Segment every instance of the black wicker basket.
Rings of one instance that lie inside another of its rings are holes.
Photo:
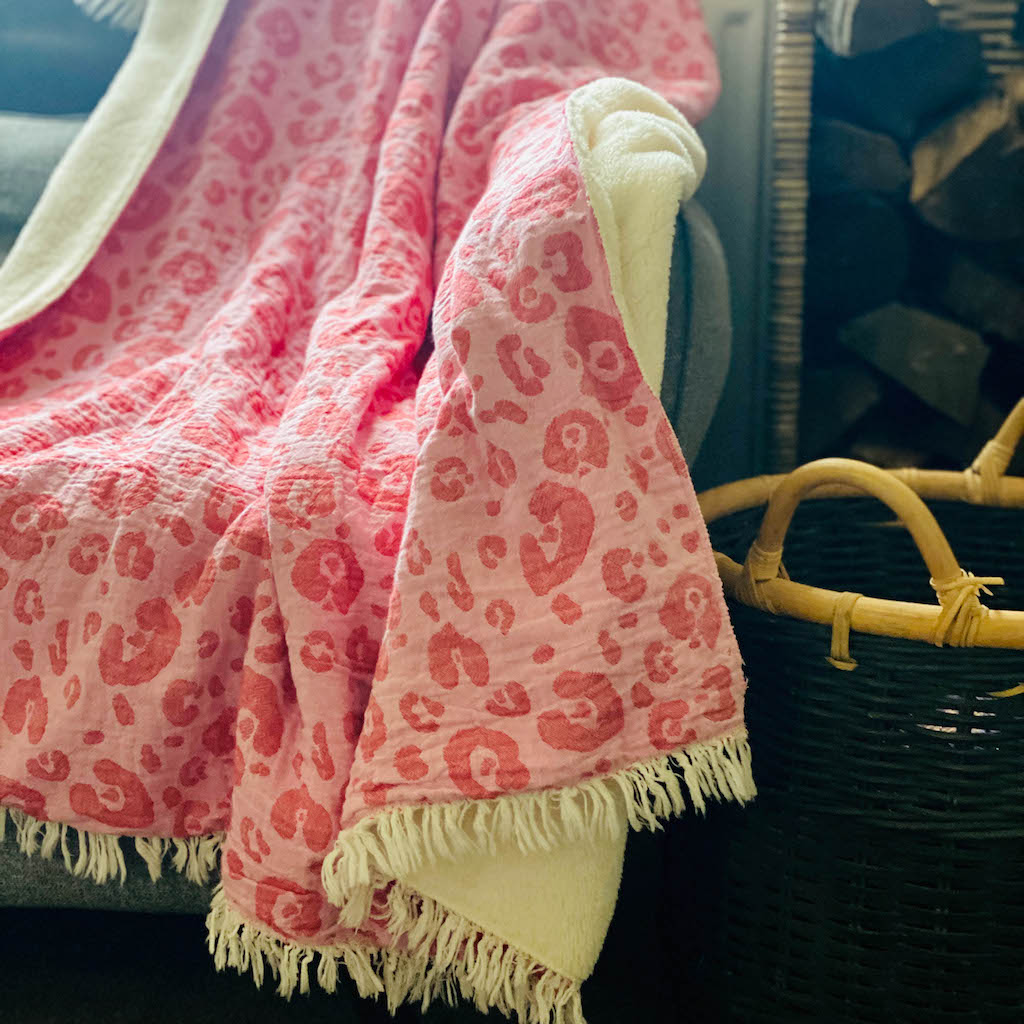
[[[867,498],[803,502],[796,511],[785,539],[785,572],[776,577],[781,547],[761,525],[763,498],[791,486],[774,478],[731,485],[702,497],[749,680],[746,709],[760,797],[749,808],[716,810],[687,836],[701,881],[698,931],[704,947],[699,972],[707,1001],[702,1017],[745,1024],[788,1021],[996,1024],[1024,1021],[1024,615],[1024,558],[1024,480],[1005,479],[982,460],[967,474],[905,473],[902,479],[920,493],[988,500],[1008,508],[939,499],[927,505],[963,563],[981,575],[1006,579],[980,606],[981,580],[964,577],[952,613],[950,589],[937,585],[943,607],[937,610],[919,547],[922,531],[905,529],[887,505]],[[838,481],[857,464],[828,460],[791,474]],[[1002,462],[1024,418],[1024,401],[988,455]],[[902,514],[923,503],[909,491]],[[951,640],[975,646],[935,646]],[[961,612],[973,621],[954,623]]]

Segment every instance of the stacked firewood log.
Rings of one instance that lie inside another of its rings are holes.
[[[936,7],[925,0],[836,0],[823,6],[814,82],[808,227],[801,445],[803,458],[842,453],[888,466],[953,467],[968,461],[1024,392],[1024,74],[995,77],[988,72],[978,35],[943,26]]]

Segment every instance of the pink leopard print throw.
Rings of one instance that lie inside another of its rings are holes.
[[[395,878],[505,841],[533,851],[615,828],[614,805],[638,828],[711,797],[745,799],[753,793],[742,716],[743,675],[708,540],[680,449],[627,337],[565,111],[572,91],[607,74],[640,81],[697,121],[717,93],[717,70],[696,1],[526,0],[255,0],[230,4],[180,112],[139,186],[83,273],[57,301],[0,337],[0,799],[18,841],[102,882],[124,871],[129,836],[156,878],[165,859],[201,882],[220,866],[209,930],[218,963],[277,976],[283,992],[307,986],[309,969],[329,989],[345,966],[364,992],[429,1000],[452,990],[530,1020],[579,1019],[578,988],[496,937],[453,918]]]

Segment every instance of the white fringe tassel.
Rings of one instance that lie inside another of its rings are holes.
[[[304,946],[278,937],[251,923],[230,906],[223,891],[222,885],[218,884],[214,891],[207,920],[208,947],[217,969],[234,968],[241,974],[249,971],[258,987],[262,985],[268,968],[278,983],[278,993],[288,999],[297,989],[302,995],[310,991],[310,968],[319,957],[316,973],[317,982],[325,991],[334,992],[337,986],[339,964],[345,967],[355,982],[360,996],[373,997],[384,991],[385,987],[374,965],[374,958],[380,955],[365,947],[352,945],[322,947]]]
[[[220,886],[215,891],[207,923],[209,948],[217,969],[234,968],[240,973],[251,973],[256,984],[261,986],[269,969],[281,996],[308,993],[314,962],[318,984],[330,993],[336,990],[339,966],[346,968],[363,998],[383,995],[392,1015],[405,1002],[419,1003],[423,1011],[438,998],[453,1006],[459,997],[473,1003],[483,1013],[494,1007],[507,1016],[517,1015],[521,1024],[584,1024],[578,983],[542,965],[460,915],[395,883],[387,894],[387,928],[393,935],[402,936],[403,949],[374,950],[349,944],[326,947],[301,946],[278,937],[254,925],[231,908]]]
[[[269,968],[281,996],[308,992],[314,963],[317,982],[328,991],[336,990],[339,966],[346,967],[362,997],[383,995],[392,1014],[405,1002],[419,1003],[423,1011],[438,998],[451,1005],[459,998],[472,1002],[482,1013],[494,1008],[524,1024],[584,1024],[578,982],[549,968],[468,919],[396,881],[424,864],[457,859],[465,853],[496,852],[496,842],[514,840],[523,851],[545,851],[564,841],[618,833],[623,803],[632,828],[660,829],[662,819],[684,811],[688,802],[703,813],[708,798],[746,802],[755,796],[746,732],[739,732],[630,767],[605,778],[554,791],[440,805],[394,808],[365,819],[342,832],[323,865],[322,878],[330,900],[341,908],[342,921],[356,928],[370,917],[387,928],[395,947],[379,950],[353,945],[322,947],[297,945],[251,923],[230,906],[220,886],[215,891],[207,924],[210,951],[218,969],[231,967],[262,984]]]
[[[37,820],[19,809],[0,807],[0,842],[4,841],[7,823],[11,824],[18,847],[26,856],[40,855],[43,859],[52,859],[59,848],[67,870],[74,876],[89,878],[100,885],[115,878],[123,884],[128,874],[120,836],[84,831],[63,823]],[[163,838],[135,837],[135,850],[146,864],[153,883],[161,877],[164,860],[170,855],[171,865],[190,881],[200,885],[207,884],[216,867],[222,835],[212,835],[183,838]]]
[[[404,1002],[418,1002],[424,1010],[438,998],[452,1005],[460,995],[484,1012],[493,1007],[525,1024],[584,1024],[578,982],[540,963],[464,917],[395,881],[424,865],[473,853],[495,853],[497,841],[514,841],[523,852],[548,851],[561,842],[617,833],[622,803],[632,829],[659,829],[664,818],[684,812],[687,800],[702,813],[708,798],[746,802],[755,796],[747,737],[743,731],[631,766],[609,776],[559,790],[448,804],[393,808],[364,819],[341,833],[322,867],[322,883],[344,922],[356,928],[374,912],[400,948],[373,950],[360,945],[305,946],[280,938],[249,922],[230,906],[220,884],[215,888],[207,921],[209,948],[218,971],[231,967],[262,984],[269,967],[281,996],[309,992],[312,966],[319,986],[331,993],[337,988],[339,966],[346,968],[363,998],[383,995],[392,1014]],[[115,877],[126,880],[126,865],[118,836],[85,832],[59,822],[42,822],[17,809],[0,807],[0,842],[10,819],[21,852],[50,859],[59,847],[69,872],[101,883]],[[180,839],[137,837],[134,844],[156,882],[169,855],[172,866],[193,882],[206,883],[215,869],[222,835]]]
[[[371,915],[386,926],[396,947],[370,953],[349,947],[320,948],[295,946],[256,928],[229,907],[222,892],[216,892],[207,926],[216,965],[251,971],[258,985],[268,963],[283,994],[307,990],[310,965],[319,954],[318,981],[333,991],[339,962],[347,966],[363,996],[382,993],[392,1014],[403,1002],[419,1002],[424,1011],[437,998],[451,1004],[460,996],[484,1012],[493,1007],[525,1024],[584,1024],[578,982],[547,967],[467,919],[396,881],[426,864],[456,860],[469,853],[496,853],[496,843],[514,841],[523,852],[549,851],[558,843],[618,833],[623,804],[632,829],[659,829],[664,818],[684,812],[688,802],[702,813],[709,798],[746,802],[756,796],[746,732],[742,731],[635,765],[606,777],[558,790],[457,803],[393,808],[369,817],[341,833],[322,867],[322,880],[330,900],[340,908],[342,922],[357,928]]]
[[[615,837],[621,819],[615,810],[624,802],[629,825],[636,830],[661,828],[661,820],[684,812],[688,799],[697,811],[704,812],[708,798],[746,802],[756,796],[746,732],[742,731],[631,766],[609,776],[562,789],[473,801],[393,808],[365,818],[341,832],[323,865],[322,878],[329,899],[341,909],[343,922],[356,928],[367,919],[374,891],[431,863],[456,860],[469,853],[495,854],[497,841],[514,841],[523,852],[547,852],[557,843],[601,836]]]
[[[75,0],[76,4],[82,9],[84,13],[95,20],[109,19],[110,23],[123,29],[134,31],[139,27],[144,14],[147,0]]]

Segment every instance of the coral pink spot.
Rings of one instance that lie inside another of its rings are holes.
[[[200,658],[210,658],[216,651],[220,641],[219,635],[209,629],[202,633],[198,640],[199,647],[198,652]]]
[[[485,618],[489,625],[496,629],[504,636],[508,634],[515,620],[515,610],[509,602],[503,599],[498,599],[489,603],[485,613]]]
[[[282,838],[293,839],[299,831],[307,848],[316,853],[324,851],[330,842],[333,830],[331,816],[327,810],[313,799],[306,786],[302,784],[301,788],[288,790],[280,794],[272,807],[270,817],[271,825]],[[264,775],[269,774],[269,766],[258,764],[250,769],[255,774]]]
[[[493,715],[500,717],[518,717],[529,713],[531,706],[531,701],[525,688],[518,681],[510,681],[500,688],[484,705],[486,710]]]
[[[664,551],[657,543],[652,541],[648,546],[648,554],[652,562],[659,567],[664,567],[668,561],[668,556]]]
[[[452,782],[467,796],[473,799],[487,799],[524,789],[529,785],[530,773],[519,757],[519,747],[513,738],[504,732],[481,727],[459,730],[445,747],[444,756]]]
[[[399,702],[399,710],[407,724],[415,731],[423,733],[436,732],[440,726],[439,720],[444,712],[444,705],[430,698],[411,692],[403,695]]]
[[[478,539],[477,546],[478,554],[481,562],[487,569],[495,569],[507,553],[507,544],[504,538],[496,535],[486,535]]]
[[[65,684],[63,691],[66,707],[69,710],[76,704],[80,697],[81,693],[81,684],[78,675],[72,675]]]
[[[580,490],[548,480],[541,483],[532,494],[528,506],[530,514],[544,527],[539,538],[534,533],[526,532],[520,536],[519,551],[524,577],[536,596],[542,596],[568,581],[582,565],[589,549],[596,521],[590,499]],[[554,541],[558,544],[550,558],[542,545]]]
[[[59,750],[48,751],[26,761],[26,768],[33,777],[52,782],[62,781],[68,778],[70,774],[70,761],[66,754]]]
[[[691,641],[691,647],[695,647],[702,643],[709,648],[714,647],[721,629],[722,612],[714,596],[712,585],[705,577],[690,573],[682,573],[669,588],[659,614],[660,622],[670,634],[678,639]]]
[[[554,693],[562,699],[563,709],[544,711],[538,716],[537,725],[541,739],[554,749],[587,752],[595,750],[620,732],[624,725],[624,711],[621,698],[609,678],[601,673],[587,673],[570,670],[561,673],[553,683]]]
[[[112,703],[116,718],[121,725],[126,727],[134,724],[135,718],[134,712],[127,698],[122,694],[118,694],[114,696]]]
[[[244,877],[244,865],[239,854],[234,850],[228,850],[225,861],[229,876],[233,879],[240,879]]]
[[[91,611],[86,614],[83,625],[83,643],[88,643],[94,636],[98,634],[102,624],[102,619],[99,613],[95,611]]]
[[[577,621],[582,617],[582,610],[579,605],[565,594],[560,593],[552,600],[551,609],[560,620],[567,625],[571,625]]]
[[[12,651],[25,671],[31,671],[34,659],[34,653],[31,645],[26,639],[21,639],[12,646]]]
[[[410,781],[417,781],[423,778],[428,774],[429,768],[422,756],[422,750],[413,744],[401,748],[396,752],[394,760],[395,769],[401,777]]]
[[[446,689],[454,689],[464,678],[476,686],[486,686],[490,679],[488,659],[483,647],[470,637],[460,634],[450,623],[446,623],[441,630],[433,635],[427,644],[428,668],[432,680]]]
[[[419,605],[422,611],[431,619],[435,622],[440,622],[440,616],[436,600],[430,593],[425,592],[420,595],[419,601]]]
[[[140,760],[143,768],[150,774],[157,772],[162,766],[162,762],[150,744],[144,744],[141,750]]]
[[[604,658],[610,665],[614,665],[618,664],[622,656],[622,647],[611,636],[607,630],[602,630],[598,637],[598,642]]]
[[[631,522],[634,520],[638,510],[638,504],[636,499],[630,492],[622,491],[615,497],[615,507],[621,519],[626,522]]]
[[[651,709],[648,725],[648,736],[653,746],[661,750],[679,749],[697,738],[694,729],[686,727],[690,709],[686,701],[674,700],[656,706]]]
[[[551,645],[544,644],[537,647],[533,653],[532,657],[534,662],[538,664],[542,664],[548,662],[554,657],[555,651]]]
[[[31,744],[38,744],[45,734],[48,717],[48,702],[43,693],[40,676],[33,676],[15,681],[8,692],[3,704],[2,717],[5,724],[12,734],[18,734],[25,730],[28,740]]]
[[[720,722],[728,721],[737,713],[737,705],[732,690],[732,674],[728,668],[720,665],[705,671],[702,676],[701,690],[705,692],[699,696],[704,697],[705,693],[717,698],[715,706],[702,712],[704,717],[711,721]]]
[[[645,684],[638,682],[631,688],[631,698],[634,705],[638,708],[645,708],[650,706],[653,702],[654,698],[650,690]]]

